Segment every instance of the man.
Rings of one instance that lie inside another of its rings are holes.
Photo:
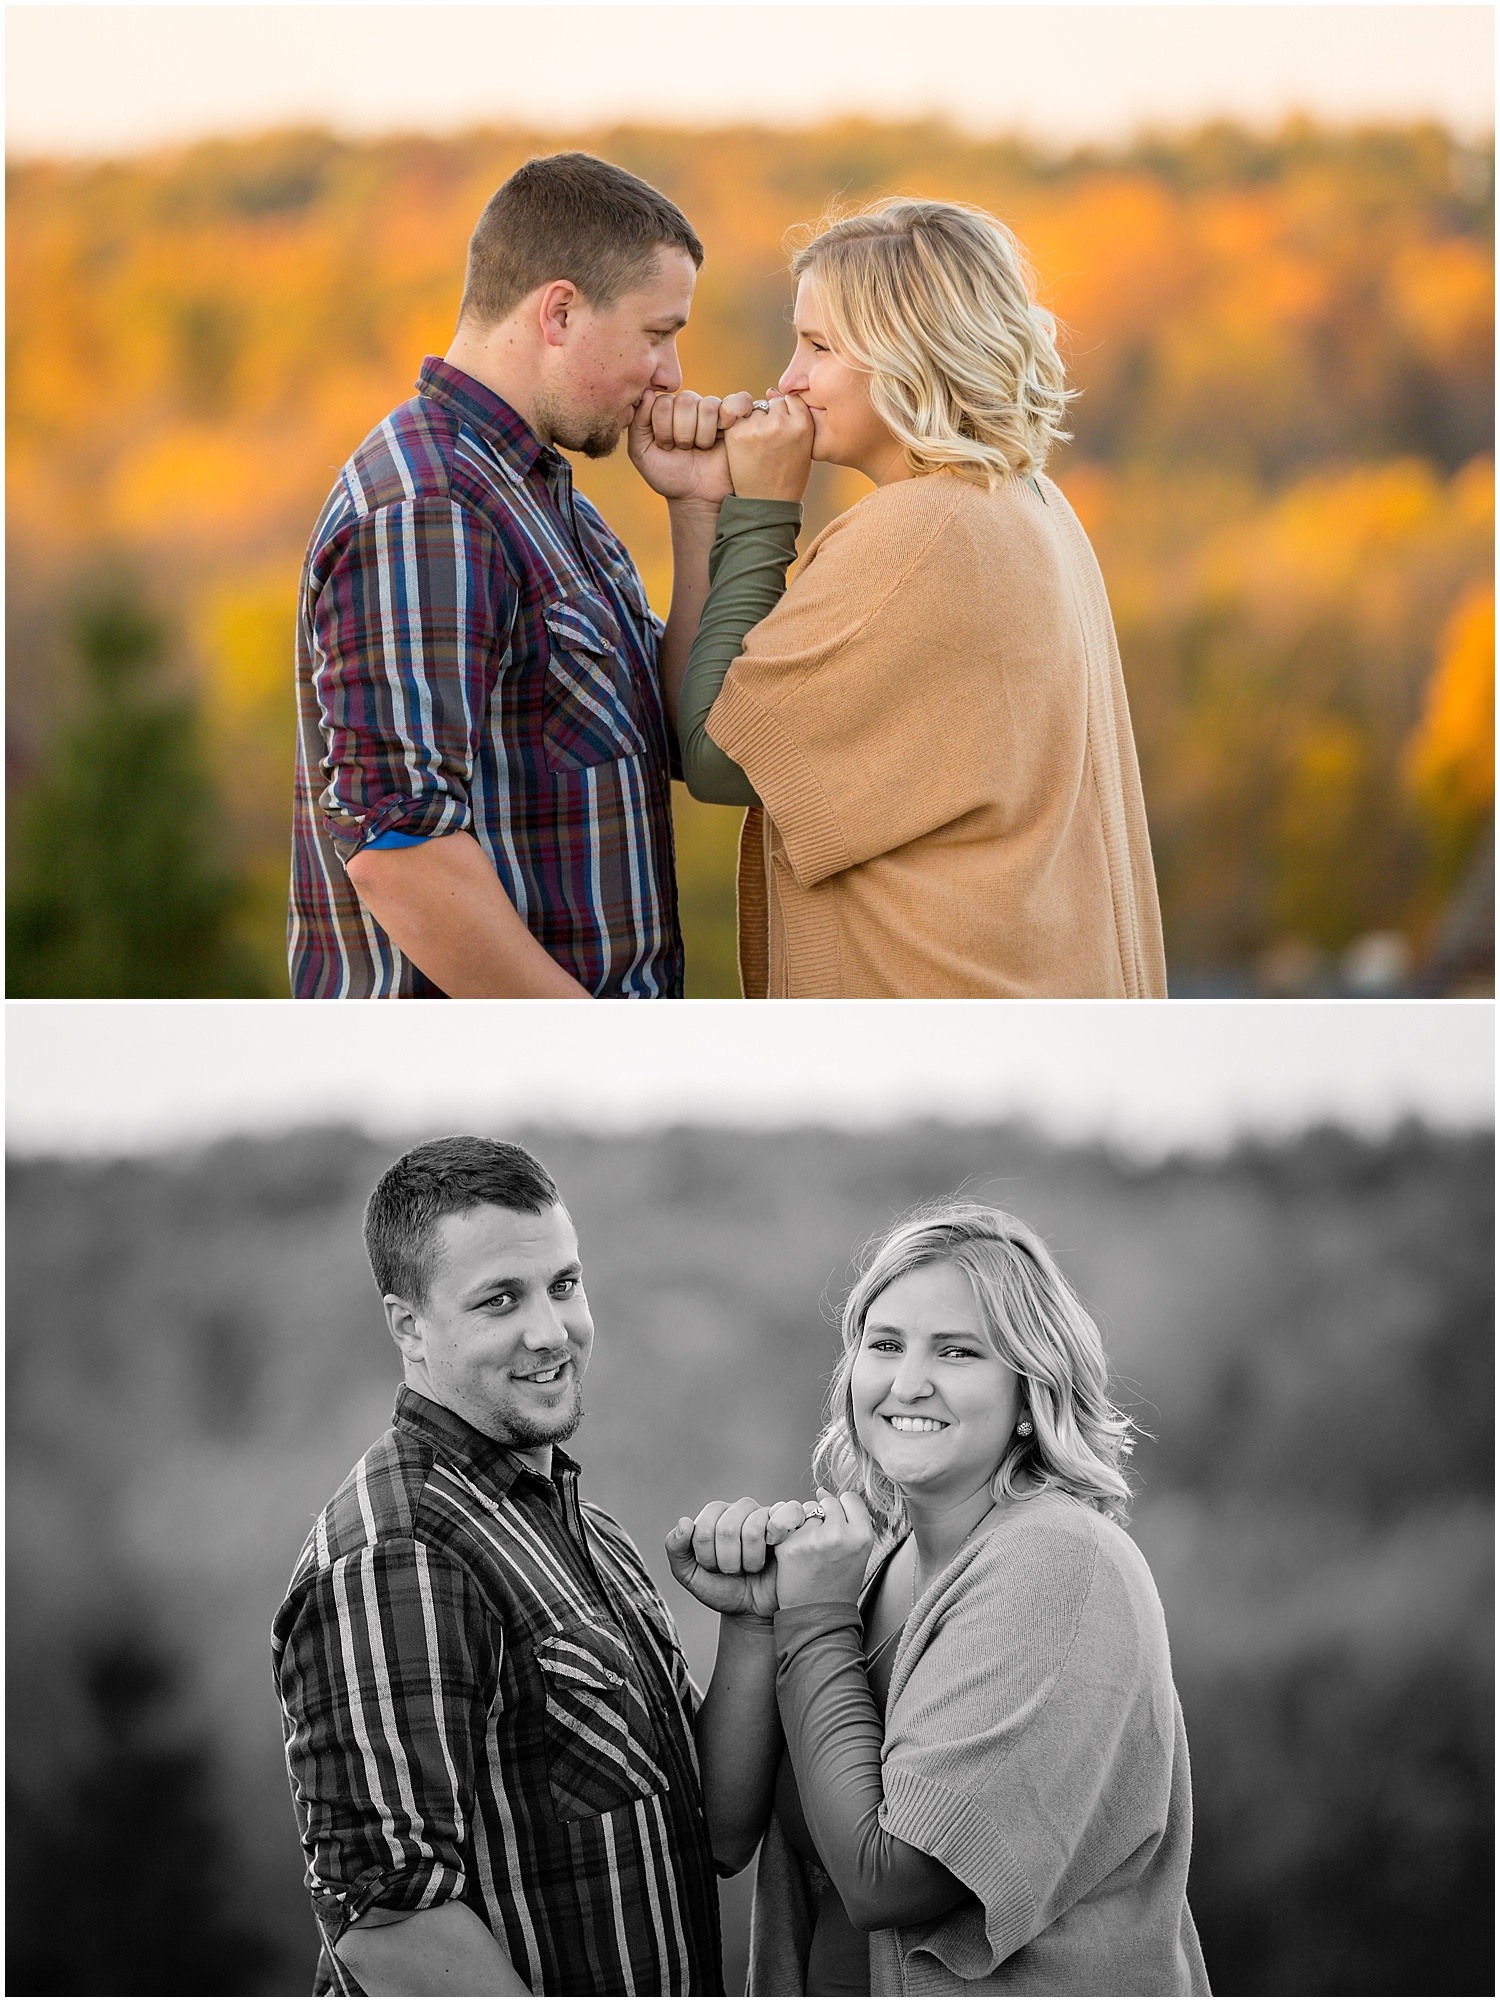
[[[674,1626],[630,1539],[604,1511],[578,1501],[578,1467],[560,1448],[582,1420],[581,1387],[594,1336],[572,1223],[546,1170],[518,1146],[460,1136],[415,1147],[382,1176],[365,1211],[366,1246],[405,1373],[392,1427],[360,1462],[316,1521],[274,1625],[273,1646],[293,1792],[323,1946],[317,1991],[405,1994],[722,1993],[717,1895],[693,1751],[694,1696]]]
[[[385,418],[347,462],[315,526],[302,577],[297,646],[299,727],[289,928],[290,979],[295,996],[673,996],[682,993],[663,682],[674,697],[701,612],[719,503],[731,488],[720,430],[752,407],[747,393],[725,401],[683,393],[675,340],[687,317],[704,249],[681,211],[644,181],[583,153],[531,160],[493,195],[473,233],[456,335],[444,358],[425,360],[414,398]],[[670,507],[675,589],[665,628],[654,618],[630,555],[574,485],[559,447],[604,457],[628,428],[631,460]]]

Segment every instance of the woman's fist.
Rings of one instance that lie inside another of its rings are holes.
[[[820,1488],[817,1493],[824,1512],[821,1520],[813,1515],[781,1544],[777,1552],[777,1601],[781,1608],[824,1600],[858,1600],[874,1541],[874,1529],[863,1499],[852,1491],[837,1496]]]
[[[734,493],[739,497],[800,502],[809,477],[814,433],[812,418],[800,396],[771,394],[768,411],[753,410],[724,433]]]

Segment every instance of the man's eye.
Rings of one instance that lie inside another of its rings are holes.
[[[555,1281],[552,1288],[553,1293],[565,1297],[571,1295],[577,1288],[580,1282],[577,1274]]]

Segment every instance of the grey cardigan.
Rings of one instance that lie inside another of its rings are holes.
[[[913,1608],[894,1663],[883,1752],[884,1828],[944,1863],[974,1894],[935,1922],[870,1935],[870,1994],[1161,1995],[1209,1993],[1201,1951],[1185,1895],[1192,1826],[1188,1755],[1160,1603],[1146,1563],[1125,1531],[1070,1496],[1047,1491],[1003,1515],[988,1533],[960,1552]],[[773,1820],[760,1849],[752,1929],[749,1993],[755,1995],[803,1994],[816,1884]]]

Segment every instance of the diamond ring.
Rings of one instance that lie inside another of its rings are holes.
[[[755,400],[752,404],[752,410],[762,412],[769,412],[770,404],[768,400]]]

